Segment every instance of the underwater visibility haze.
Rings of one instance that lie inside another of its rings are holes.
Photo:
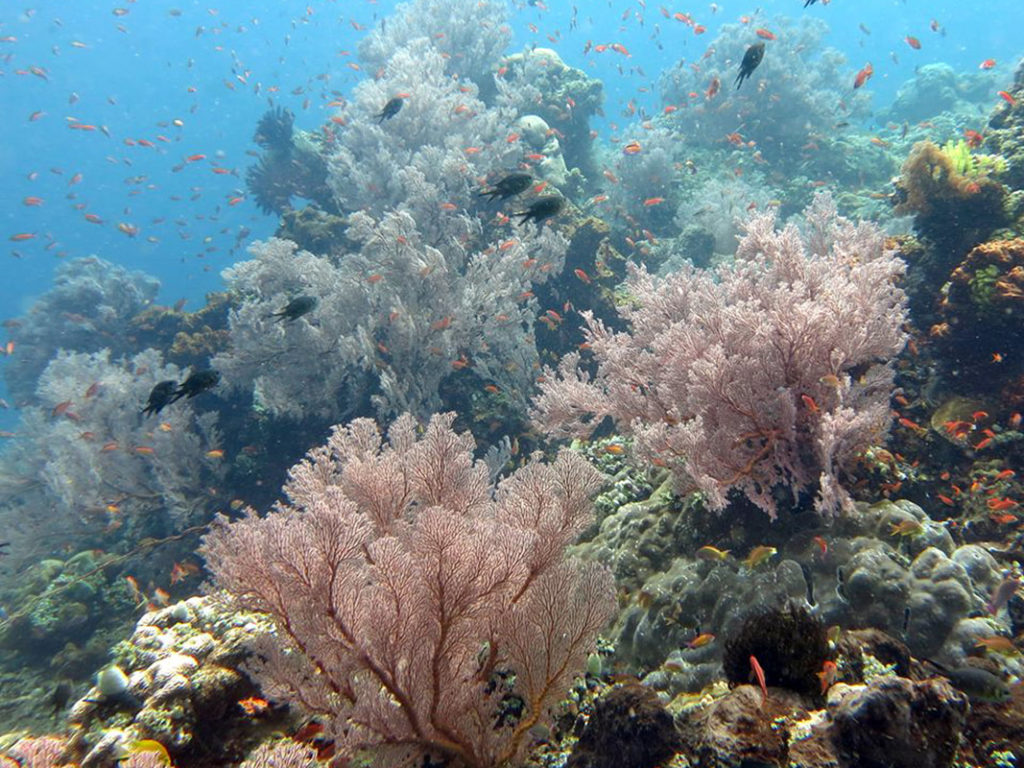
[[[1018,0],[768,0],[758,3],[523,0],[330,0],[265,4],[120,1],[13,5],[0,10],[0,213],[7,252],[0,359],[0,768],[408,766],[419,768],[1003,767],[1024,765],[1024,341],[1024,58]]]

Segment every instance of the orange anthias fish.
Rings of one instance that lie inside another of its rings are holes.
[[[687,647],[691,649],[696,649],[708,645],[715,639],[715,635],[708,633],[701,633],[687,643]]]
[[[259,716],[265,713],[270,709],[270,705],[267,700],[257,697],[250,697],[238,701],[238,705],[245,713],[251,717]]]
[[[922,46],[919,40],[915,37],[909,35],[904,38],[906,43],[912,48],[916,50],[920,50]]]
[[[837,666],[835,662],[827,659],[823,664],[822,668],[817,674],[821,683],[821,694],[824,695],[835,681],[837,674]]]
[[[719,93],[721,84],[720,79],[716,76],[714,76],[711,81],[705,93],[705,100],[711,100]]]
[[[874,72],[873,65],[869,62],[858,72],[855,78],[854,85],[853,84],[854,89],[858,89],[861,87],[870,79]]]

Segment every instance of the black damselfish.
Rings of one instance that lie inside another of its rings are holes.
[[[514,215],[520,216],[520,224],[532,220],[538,223],[556,215],[564,208],[565,202],[561,196],[557,195],[548,195],[537,198],[525,211],[518,212]]]
[[[736,79],[736,86],[738,90],[744,80],[750,77],[753,72],[760,64],[763,58],[765,51],[765,44],[762,42],[757,42],[750,46],[745,53],[741,63],[739,73]]]
[[[150,392],[147,403],[142,412],[145,415],[155,415],[159,413],[162,408],[174,401],[174,396],[178,386],[176,381],[172,380],[165,380],[156,384]]]
[[[403,99],[400,97],[394,97],[386,103],[380,113],[375,116],[378,118],[378,123],[382,123],[385,120],[390,119],[396,115],[401,109],[403,105]]]
[[[503,200],[516,195],[528,189],[534,180],[530,174],[518,172],[509,174],[495,183],[492,189],[480,192],[479,195],[488,197],[493,201],[496,197]]]
[[[211,389],[219,383],[220,379],[220,373],[212,369],[205,369],[191,373],[181,385],[175,390],[174,395],[170,402],[173,403],[182,397],[186,397],[190,399],[201,393]]]
[[[318,301],[316,297],[307,295],[301,295],[291,300],[284,308],[277,312],[272,313],[271,317],[277,317],[281,321],[290,321],[295,320],[313,310],[317,305]]]

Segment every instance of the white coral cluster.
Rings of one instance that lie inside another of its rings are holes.
[[[230,388],[251,388],[257,406],[276,416],[334,418],[344,416],[369,392],[379,413],[387,417],[408,409],[424,417],[441,406],[439,387],[447,376],[467,368],[509,395],[524,410],[535,373],[538,353],[529,332],[537,309],[529,289],[562,270],[566,240],[548,229],[515,237],[477,253],[454,241],[443,249],[428,244],[411,213],[399,210],[377,219],[366,213],[354,214],[347,236],[363,247],[339,260],[296,250],[293,242],[276,239],[252,247],[253,259],[224,272],[229,285],[244,301],[230,316],[232,348],[212,361]],[[299,293],[318,297],[316,310],[294,321],[279,321],[271,313]],[[479,238],[479,224],[467,217],[464,224]]]
[[[379,69],[387,64],[394,51],[419,38],[428,38],[430,47],[445,58],[445,68],[450,73],[460,73],[467,76],[477,76],[488,71],[510,42],[513,33],[507,23],[508,11],[506,3],[493,0],[480,0],[473,2],[452,2],[448,0],[417,0],[413,2],[400,4],[392,15],[359,43],[360,60],[369,68]]]
[[[163,517],[175,530],[208,518],[214,504],[221,501],[207,490],[219,487],[226,471],[223,462],[206,454],[222,445],[215,412],[200,412],[190,400],[180,400],[154,416],[145,417],[141,412],[155,383],[165,380],[181,381],[187,373],[173,364],[165,364],[160,353],[150,348],[130,358],[113,361],[109,349],[94,353],[59,352],[42,373],[36,391],[37,404],[24,408],[16,436],[5,455],[4,473],[0,476],[0,494],[10,511],[4,517],[5,538],[16,538],[18,557],[31,558],[38,548],[53,546],[51,538],[38,536],[42,527],[59,530],[66,536],[119,528],[128,519]]]

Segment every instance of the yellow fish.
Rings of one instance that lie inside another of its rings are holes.
[[[170,756],[166,749],[160,742],[150,739],[132,741],[126,746],[122,748],[125,753],[125,758],[135,754],[150,753],[157,755],[161,763],[169,767],[173,766]]]
[[[890,534],[892,536],[900,535],[901,536],[916,536],[921,535],[924,531],[924,527],[918,520],[905,520],[898,523],[891,523]]]
[[[765,562],[777,553],[777,549],[773,547],[764,545],[760,545],[752,549],[743,563],[748,569],[752,569]]]
[[[698,549],[695,554],[698,559],[709,561],[722,561],[726,559],[731,550],[720,550],[715,547],[710,545],[706,545]]]

